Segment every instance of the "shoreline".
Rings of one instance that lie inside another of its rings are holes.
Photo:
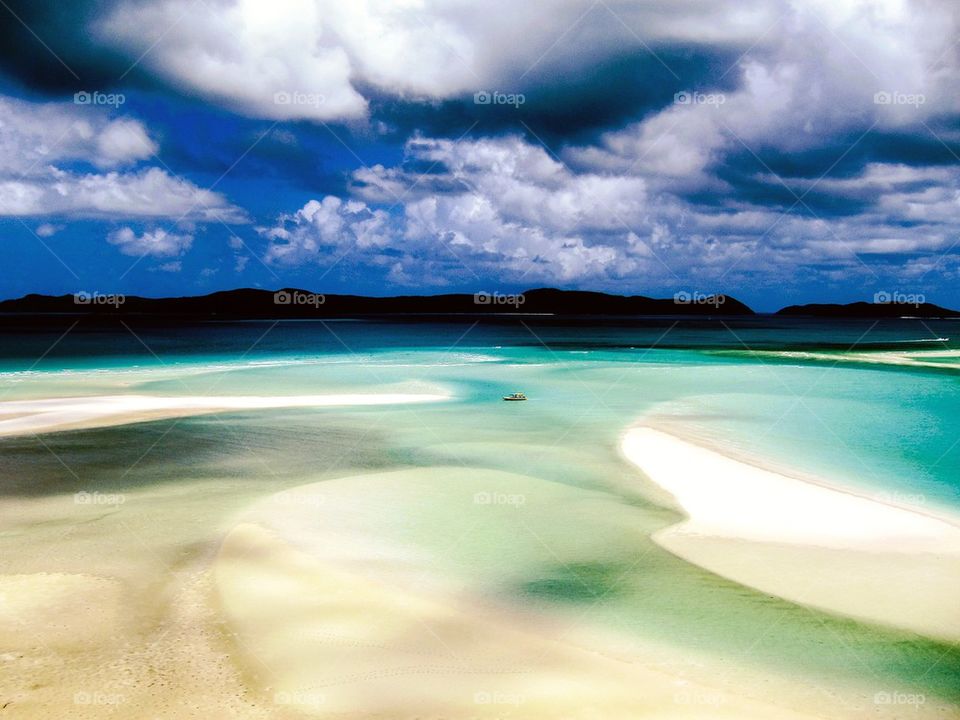
[[[656,487],[670,494],[687,519],[653,533],[653,540],[679,557],[733,581],[799,604],[948,641],[960,640],[960,610],[950,600],[960,594],[960,524],[944,518],[859,495],[851,491],[773,471],[649,426],[631,428],[621,437],[620,452],[626,460],[642,471]]]
[[[341,394],[275,396],[199,396],[109,395],[54,398],[0,402],[0,437],[35,434],[68,430],[97,428],[128,424],[138,422],[245,410],[326,407],[350,407],[438,402],[451,399],[452,395],[432,393],[352,393]]]

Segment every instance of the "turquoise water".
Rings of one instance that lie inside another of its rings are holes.
[[[188,328],[33,334],[6,337],[0,362],[0,399],[19,399],[56,392],[73,395],[111,393],[119,380],[129,390],[162,394],[282,394],[400,388],[420,389],[411,382],[445,385],[456,394],[455,417],[467,408],[500,424],[489,432],[503,433],[511,423],[541,428],[544,435],[595,429],[610,442],[626,426],[645,414],[681,419],[707,437],[773,463],[856,487],[892,492],[916,502],[960,508],[960,372],[954,369],[878,366],[784,359],[777,351],[885,351],[898,348],[939,350],[960,348],[960,342],[925,342],[934,338],[949,338],[957,324],[952,322],[823,323],[796,321],[743,321],[728,325],[652,321],[641,327],[570,327],[537,324],[533,319],[521,324],[330,322],[237,323]],[[514,389],[524,389],[537,402],[504,410],[498,398]]]
[[[777,353],[801,350],[881,352],[927,345],[905,342],[950,337],[953,323],[825,324],[759,320],[724,326],[656,320],[641,326],[564,327],[531,320],[518,324],[338,322],[241,323],[188,328],[6,335],[0,370],[0,400],[91,394],[137,393],[214,395],[447,390],[453,399],[423,406],[256,411],[131,425],[0,440],[0,490],[5,496],[34,497],[80,491],[124,492],[191,487],[177,512],[213,530],[226,527],[251,499],[310,482],[381,470],[442,466],[498,470],[528,476],[558,490],[530,490],[522,529],[509,524],[452,547],[450,539],[472,509],[428,497],[404,509],[397,536],[435,552],[445,571],[479,588],[490,602],[518,602],[531,611],[584,612],[584,619],[630,637],[651,639],[786,675],[800,674],[827,687],[855,684],[862,694],[890,688],[915,689],[960,702],[960,652],[941,643],[829,616],[754,592],[683,562],[652,544],[648,534],[679,519],[617,454],[618,434],[643,417],[682,423],[687,430],[749,457],[931,510],[960,508],[960,375],[954,370],[797,360]],[[589,491],[598,505],[566,506],[565,488]],[[197,540],[170,536],[170,552],[187,552]],[[529,403],[503,403],[500,396],[517,389],[528,393]],[[930,349],[955,349],[960,344],[938,341]]]

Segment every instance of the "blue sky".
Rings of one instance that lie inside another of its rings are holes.
[[[680,290],[730,293],[761,310],[801,301],[853,301],[885,293],[923,294],[931,301],[960,307],[957,278],[960,256],[960,8],[948,0],[733,0],[462,3],[449,1],[343,3],[333,0],[79,0],[75,3],[11,2],[0,10],[0,225],[1,296],[100,290],[152,296],[195,294],[237,287],[300,286],[322,292],[385,294],[565,287],[666,296]]]

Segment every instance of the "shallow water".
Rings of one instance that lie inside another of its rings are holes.
[[[681,517],[616,451],[620,432],[644,417],[682,424],[687,432],[739,454],[928,511],[960,510],[960,384],[953,370],[786,359],[782,351],[841,352],[951,335],[953,323],[820,324],[746,320],[730,327],[656,320],[641,327],[568,327],[544,324],[261,323],[68,334],[37,363],[59,333],[6,338],[0,376],[0,400],[112,393],[257,395],[448,390],[454,398],[435,405],[251,411],[0,440],[0,492],[7,501],[45,503],[0,534],[2,573],[61,571],[143,578],[136,563],[175,567],[179,557],[213,550],[218,536],[257,498],[308,483],[380,471],[437,467],[479,470],[462,492],[441,487],[397,493],[388,511],[378,506],[370,519],[387,545],[415,548],[435,574],[493,605],[515,605],[534,615],[557,613],[585,632],[602,627],[629,653],[632,643],[650,641],[728,665],[730,675],[806,678],[841,707],[882,691],[919,692],[960,704],[960,651],[937,642],[812,611],[747,589],[679,560],[654,544],[648,535]],[[123,504],[90,509],[89,528],[77,524],[72,498],[78,492],[122,495]],[[113,531],[133,535],[138,544],[104,556],[103,541]],[[296,515],[300,542],[309,544],[310,508],[296,508]],[[517,389],[527,392],[529,403],[503,403],[500,396]],[[25,549],[45,546],[42,562]]]

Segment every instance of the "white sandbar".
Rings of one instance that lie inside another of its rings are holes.
[[[255,409],[364,406],[434,402],[450,399],[448,395],[439,394],[389,393],[372,394],[353,393],[343,394],[280,396],[182,396],[120,395],[60,398],[12,401],[0,403],[0,436],[41,433],[69,429],[110,426],[146,420]]]
[[[825,485],[788,476],[740,461],[650,427],[637,427],[625,433],[620,447],[624,456],[642,470],[650,480],[671,494],[689,519],[655,533],[652,539],[678,556],[732,580],[805,605],[938,638],[960,641],[960,527],[949,519],[890,504]]]

